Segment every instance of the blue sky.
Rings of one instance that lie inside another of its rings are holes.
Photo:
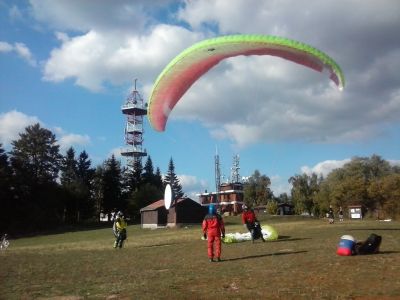
[[[214,156],[217,148],[220,157],[222,174],[229,179],[233,155],[240,155],[240,176],[250,176],[256,169],[271,178],[274,193],[290,192],[288,178],[296,174],[315,172],[325,175],[355,156],[379,155],[394,164],[400,163],[400,34],[400,3],[396,0],[335,1],[305,0],[260,1],[256,0],[162,1],[82,1],[60,0],[0,1],[0,141],[8,151],[11,143],[26,126],[38,122],[55,133],[62,150],[72,146],[79,152],[86,149],[94,165],[100,164],[113,153],[125,163],[118,150],[124,146],[125,119],[120,109],[132,88],[134,79],[138,78],[138,89],[144,99],[148,99],[154,81],[169,61],[190,45],[204,39],[227,34],[257,34],[276,35],[301,41],[324,51],[340,65],[346,77],[346,88],[340,93],[325,75],[281,59],[270,57],[239,57],[228,59],[211,70],[194,84],[171,113],[165,133],[156,132],[145,122],[144,147],[152,158],[154,166],[166,173],[171,156],[185,192],[190,195],[214,188]]]

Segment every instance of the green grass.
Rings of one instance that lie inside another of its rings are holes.
[[[165,229],[149,230],[134,226],[128,226],[128,240],[124,249],[113,249],[113,237],[111,229],[103,229],[42,236],[12,240],[9,249],[0,253],[0,299],[223,299],[396,299],[400,299],[400,222],[356,221],[347,221],[330,225],[324,220],[295,217],[261,217],[261,222],[275,227],[281,237],[278,241],[223,244],[222,263],[209,263],[207,257],[206,242],[201,240],[200,226],[178,229]],[[347,257],[339,257],[335,253],[341,235],[349,234],[363,241],[372,232],[382,235],[381,254]],[[225,217],[227,232],[245,232],[238,217]]]

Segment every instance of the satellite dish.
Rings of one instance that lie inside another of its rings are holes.
[[[168,210],[170,208],[172,200],[172,190],[170,184],[167,184],[165,188],[164,197],[164,204],[166,209]]]

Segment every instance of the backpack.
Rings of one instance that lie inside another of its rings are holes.
[[[113,235],[116,237],[118,237],[118,232],[116,226],[116,222],[114,221],[112,229]]]
[[[253,239],[258,239],[262,237],[262,231],[260,223],[257,221],[256,221],[253,226],[252,231]]]
[[[368,237],[366,241],[357,243],[356,245],[355,252],[358,254],[362,255],[367,254],[371,254],[379,252],[379,248],[382,240],[382,237],[373,233]]]

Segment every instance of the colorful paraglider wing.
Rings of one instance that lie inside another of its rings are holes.
[[[169,114],[179,100],[195,81],[210,69],[224,59],[231,57],[242,55],[268,55],[277,56],[297,63],[308,67],[320,72],[327,70],[332,81],[341,89],[344,87],[344,76],[338,64],[326,54],[306,44],[280,37],[259,35],[232,35],[202,41],[183,51],[170,62],[157,78],[150,96],[148,110],[148,116],[151,126],[158,131],[164,131]]]

